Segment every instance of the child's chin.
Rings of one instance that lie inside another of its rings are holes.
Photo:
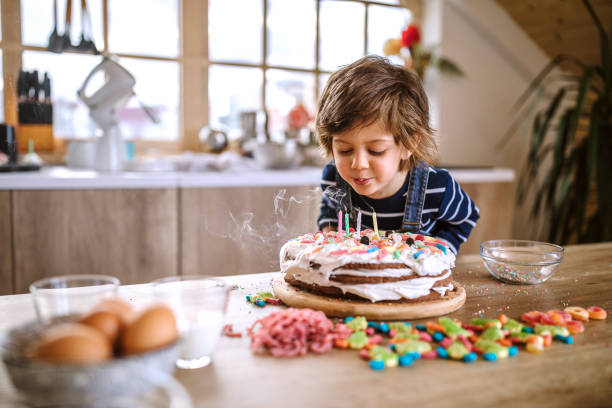
[[[375,193],[376,192],[375,188],[370,184],[372,183],[369,183],[365,185],[359,185],[351,184],[355,192],[360,195],[364,196],[368,196]]]

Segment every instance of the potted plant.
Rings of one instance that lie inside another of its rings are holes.
[[[388,39],[384,45],[384,53],[386,56],[395,55],[401,57],[406,67],[415,71],[422,80],[424,77],[426,68],[431,65],[443,73],[458,75],[463,75],[462,71],[454,62],[447,58],[438,54],[435,46],[425,46],[421,44],[420,32],[419,27],[415,24],[411,24],[406,29],[401,32],[401,38],[396,38]]]
[[[602,60],[596,65],[587,65],[577,58],[565,54],[555,56],[530,84],[515,106],[521,108],[531,101],[531,107],[527,116],[518,119],[508,131],[503,142],[516,133],[522,122],[531,121],[531,130],[527,163],[520,176],[517,196],[519,203],[526,203],[528,195],[532,193],[531,217],[537,224],[545,225],[544,233],[548,241],[563,244],[574,242],[595,242],[612,240],[612,149],[612,60],[610,39],[588,0],[582,0],[599,33]],[[562,74],[562,84],[547,101],[544,109],[538,109],[551,79],[560,79],[555,70],[561,64],[571,64],[577,75]]]

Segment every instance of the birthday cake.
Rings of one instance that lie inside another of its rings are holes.
[[[409,303],[440,299],[457,288],[450,271],[454,266],[455,257],[444,241],[419,234],[398,233],[367,230],[357,233],[351,229],[347,232],[320,232],[303,235],[285,243],[280,252],[280,262],[285,281],[295,287],[320,295],[337,298],[375,302],[405,302]]]

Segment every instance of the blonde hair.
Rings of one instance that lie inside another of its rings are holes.
[[[396,143],[411,152],[409,159],[400,161],[399,170],[411,169],[420,161],[430,164],[435,164],[437,157],[437,141],[433,130],[429,125],[429,116],[428,101],[420,79],[416,73],[403,67],[390,63],[388,59],[377,56],[366,56],[342,68],[331,75],[319,100],[316,127],[320,145],[328,156],[332,156],[332,136],[360,127],[368,126],[378,121],[393,135]]]

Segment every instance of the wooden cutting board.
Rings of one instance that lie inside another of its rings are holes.
[[[465,289],[454,281],[455,289],[438,300],[431,300],[415,303],[403,303],[381,302],[374,303],[349,300],[344,300],[317,295],[300,289],[289,284],[281,276],[274,279],[272,284],[275,296],[289,306],[299,308],[309,308],[322,311],[328,316],[342,317],[353,316],[362,316],[372,320],[399,320],[424,318],[445,315],[461,308],[465,302],[466,298]]]

